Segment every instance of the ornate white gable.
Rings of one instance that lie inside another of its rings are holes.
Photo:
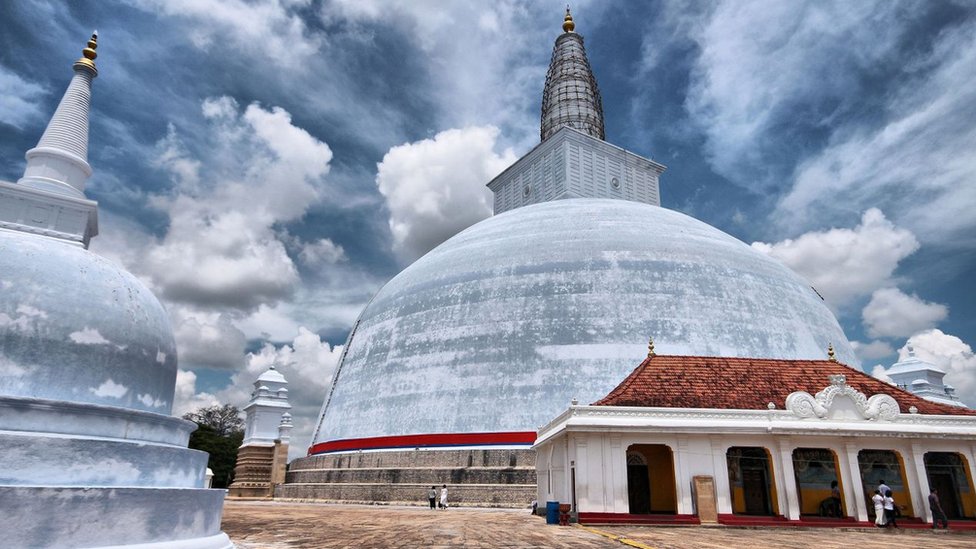
[[[869,398],[863,393],[846,384],[846,375],[829,375],[830,385],[814,396],[802,391],[793,392],[786,398],[786,408],[799,418],[842,419],[860,419],[886,421],[893,421],[899,417],[899,407],[894,398],[886,394],[876,394]]]

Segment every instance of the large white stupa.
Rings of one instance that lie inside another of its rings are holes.
[[[227,548],[233,546],[220,529],[224,491],[204,489],[207,453],[186,449],[194,423],[171,416],[177,367],[176,349],[167,314],[155,296],[131,274],[86,249],[97,232],[97,204],[84,196],[84,184],[92,172],[87,160],[91,83],[98,73],[95,65],[97,38],[93,35],[81,59],[75,62],[73,79],[37,147],[28,151],[25,175],[16,183],[0,182],[0,462],[0,529],[4,547],[52,547]]]
[[[356,322],[323,409],[311,452],[436,445],[531,444],[535,431],[574,398],[587,403],[603,396],[633,369],[634,361],[643,356],[650,335],[667,354],[820,360],[831,342],[841,362],[856,363],[855,355],[832,313],[809,283],[776,261],[723,232],[686,215],[659,206],[658,177],[665,167],[604,142],[602,103],[579,36],[570,18],[556,41],[543,97],[542,143],[488,184],[495,194],[496,215],[457,234],[402,271],[375,295]]]

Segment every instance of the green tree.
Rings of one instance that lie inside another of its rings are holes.
[[[226,488],[231,484],[238,451],[244,436],[243,421],[240,417],[240,410],[230,405],[219,406],[215,405],[185,414],[183,418],[195,422],[199,428],[190,435],[189,448],[208,452],[209,456],[208,465],[214,474],[212,487],[217,488]]]

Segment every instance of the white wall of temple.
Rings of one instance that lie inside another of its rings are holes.
[[[954,439],[796,435],[741,435],[708,433],[564,432],[537,445],[538,501],[573,502],[578,513],[630,514],[627,469],[627,450],[634,445],[665,445],[672,451],[676,510],[678,515],[696,515],[692,479],[700,474],[714,478],[718,514],[733,514],[733,504],[726,454],[731,447],[758,447],[767,450],[773,482],[772,513],[797,521],[802,513],[794,468],[794,451],[798,449],[827,449],[835,454],[845,516],[864,521],[869,520],[868,497],[876,487],[863,485],[858,456],[862,450],[890,450],[896,452],[903,466],[903,481],[909,499],[895,502],[910,505],[914,515],[930,523],[933,519],[927,500],[930,489],[923,457],[929,452],[955,453],[963,457],[970,483],[976,476],[976,440]]]

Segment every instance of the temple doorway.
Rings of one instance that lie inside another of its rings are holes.
[[[904,465],[898,452],[891,450],[861,450],[858,455],[858,461],[862,482],[865,492],[864,496],[869,515],[873,521],[874,513],[874,508],[871,498],[880,484],[883,482],[891,489],[896,505],[903,506],[902,515],[909,517],[915,516],[909,489],[905,479]]]
[[[924,463],[930,489],[938,489],[938,496],[943,510],[949,519],[971,519],[976,518],[976,497],[974,493],[972,481],[967,473],[967,465],[964,459],[958,453],[940,452],[929,452],[924,455]]]
[[[666,445],[631,445],[627,451],[627,471],[629,510],[630,514],[675,514],[677,507],[672,450]]]
[[[836,454],[829,449],[815,448],[798,448],[793,451],[793,462],[801,515],[808,515],[841,518],[845,516],[845,502],[841,485]]]
[[[768,451],[761,447],[731,447],[727,453],[727,462],[732,501],[733,513],[749,515],[773,515],[775,506],[774,499],[775,490]]]

